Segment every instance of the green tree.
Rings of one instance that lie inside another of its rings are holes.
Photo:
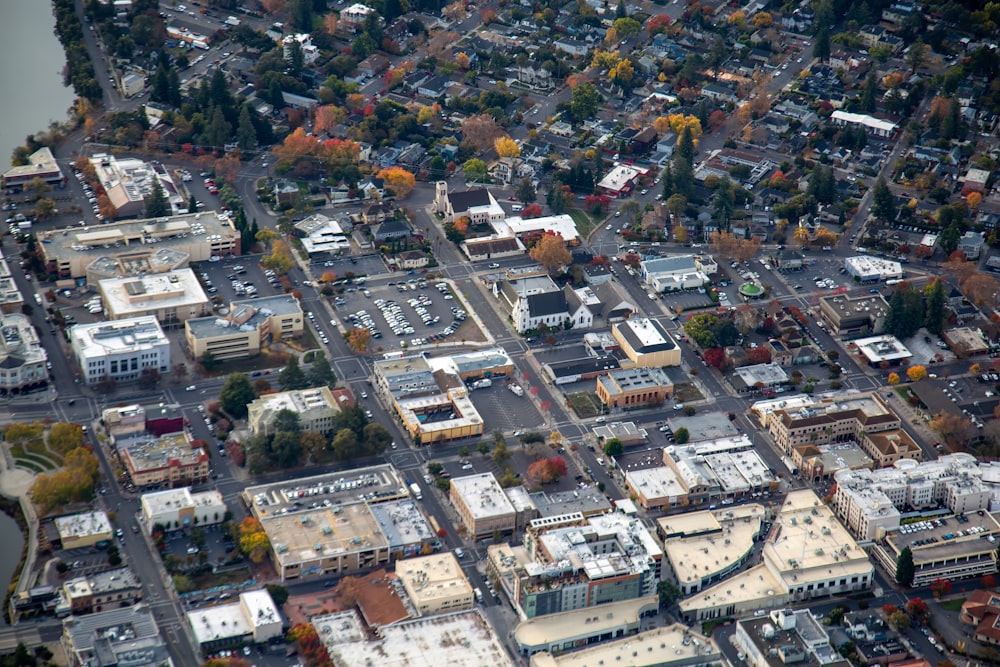
[[[289,358],[284,367],[278,376],[278,382],[285,391],[303,389],[309,386],[309,382],[299,363],[297,355],[292,354]]]
[[[692,317],[685,323],[684,328],[685,334],[703,348],[716,347],[715,329],[720,319],[715,315],[711,313],[700,313]]]
[[[878,83],[875,74],[874,68],[866,78],[861,93],[860,106],[863,111],[868,112],[874,112],[876,109],[876,98],[878,90]]]
[[[911,586],[914,577],[915,569],[912,552],[909,546],[905,546],[901,551],[897,559],[895,577],[896,582],[906,586]]]
[[[256,395],[248,377],[242,373],[232,373],[227,378],[225,383],[220,392],[219,398],[222,409],[231,416],[237,418],[244,418],[247,414],[247,405],[255,399]]]
[[[936,279],[924,288],[925,303],[924,310],[924,327],[931,333],[938,335],[942,332],[944,323],[946,296],[943,280]]]
[[[147,218],[155,218],[167,216],[171,214],[171,208],[165,192],[158,178],[154,177],[152,180],[152,188],[150,194],[145,201],[145,214]]]
[[[480,182],[484,180],[488,172],[487,165],[482,159],[476,158],[471,158],[464,163],[463,168],[463,174],[466,180],[474,182]]]
[[[215,107],[211,120],[203,135],[206,143],[215,148],[221,150],[229,140],[232,129],[230,123],[226,121],[224,112],[221,107]],[[215,69],[217,72],[222,70]]]
[[[342,428],[336,432],[331,443],[331,447],[337,460],[348,460],[358,455],[358,439],[354,431],[349,428]]]
[[[272,428],[274,432],[289,432],[297,434],[301,431],[301,420],[300,413],[294,410],[283,408],[276,412],[272,422]]]
[[[675,443],[679,445],[684,444],[688,442],[690,437],[688,429],[685,427],[678,427],[674,433]]]
[[[603,450],[606,455],[610,457],[616,457],[621,455],[624,451],[624,446],[620,439],[616,438],[611,438],[605,442]]]
[[[387,448],[392,440],[391,434],[385,427],[377,423],[369,423],[363,428],[365,452],[369,456],[380,454]]]
[[[535,202],[537,195],[536,189],[529,178],[522,178],[515,194],[518,200],[528,204]]]
[[[248,105],[243,105],[241,108],[238,123],[236,138],[237,143],[241,151],[247,152],[255,150],[258,145],[258,139],[256,129],[253,123]]]
[[[286,588],[278,584],[268,583],[270,584],[265,584],[265,588],[273,601],[279,608],[289,599],[289,594]]]
[[[595,115],[601,102],[601,95],[592,83],[586,82],[576,86],[572,92],[570,103],[570,112],[573,117],[574,121],[579,122],[590,119]]]
[[[872,191],[873,196],[872,215],[886,223],[895,220],[896,210],[896,205],[894,196],[882,177],[879,177]]]
[[[664,579],[659,582],[657,586],[657,591],[660,609],[667,609],[681,598],[681,592],[677,585],[670,580]]]
[[[272,440],[270,450],[274,461],[280,468],[287,468],[295,466],[299,462],[301,455],[301,446],[298,432],[280,431],[275,434]]]
[[[825,62],[830,56],[830,41],[829,32],[826,27],[821,27],[816,35],[813,55],[818,59]]]
[[[313,358],[308,375],[310,385],[318,387],[323,386],[332,386],[336,383],[337,379],[327,357],[324,354],[316,353]]]

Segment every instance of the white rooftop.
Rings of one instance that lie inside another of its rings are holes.
[[[252,628],[239,602],[193,610],[187,613],[187,618],[198,643],[202,644],[233,637],[242,637],[252,633]]]
[[[55,524],[61,537],[74,537],[78,538],[95,535],[110,533],[111,527],[107,514],[102,511],[96,511],[55,518]]]
[[[98,282],[98,288],[104,300],[106,312],[117,318],[131,314],[144,313],[150,310],[161,310],[202,306],[208,303],[208,299],[192,269],[187,268],[171,271],[166,273],[103,279]]]
[[[473,517],[478,520],[490,517],[510,515],[515,513],[514,507],[491,471],[490,472],[451,479],[451,485],[455,492],[461,496]]]
[[[499,236],[508,236],[505,232],[509,230],[509,235],[518,236],[540,231],[551,231],[560,235],[564,241],[569,242],[579,239],[579,234],[572,218],[566,214],[561,214],[527,219],[516,216],[506,218],[503,222],[494,222],[493,225]]]
[[[649,500],[667,498],[672,504],[679,497],[687,493],[686,489],[674,471],[666,466],[642,469],[626,472],[626,480],[629,486]]]
[[[168,340],[154,315],[149,315],[109,322],[100,322],[88,324],[77,324],[70,329],[70,335],[74,342],[73,347],[81,352],[83,358],[119,354],[128,354],[168,344]]]
[[[879,363],[883,361],[896,361],[909,358],[913,356],[911,352],[898,340],[893,335],[881,335],[879,336],[860,339],[853,341],[859,351],[872,363]]]

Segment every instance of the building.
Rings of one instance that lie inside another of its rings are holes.
[[[182,529],[187,530],[196,526],[215,525],[225,520],[228,511],[220,492],[214,490],[192,493],[189,487],[180,488],[142,494],[140,501],[141,521],[146,531],[152,534],[154,526],[158,525],[169,531]]]
[[[606,375],[599,376],[596,380],[596,394],[599,400],[612,410],[639,408],[661,405],[673,395],[674,385],[665,372],[659,368],[634,367],[636,368],[612,371]]]
[[[309,65],[315,62],[319,56],[319,49],[311,42],[311,35],[299,33],[284,36],[282,40],[283,57],[286,62],[292,62],[294,51],[297,43],[298,48],[302,55],[302,61],[304,65]]]
[[[95,511],[54,518],[54,524],[58,534],[62,549],[67,550],[91,547],[95,546],[98,542],[110,541],[113,536],[111,524],[106,513],[102,511]]]
[[[984,245],[986,241],[986,237],[982,232],[970,231],[966,231],[960,239],[957,249],[963,252],[968,260],[977,260],[980,256]]]
[[[678,623],[667,627],[657,628],[609,641],[572,643],[569,647],[588,646],[579,650],[564,652],[564,647],[554,647],[551,652],[547,651],[533,654],[528,667],[585,667],[589,665],[631,665],[635,667],[720,667],[727,663],[712,638],[706,637],[682,624]],[[613,632],[612,636],[621,637]]]
[[[0,313],[8,314],[23,313],[24,298],[18,285],[13,278],[7,261],[3,256],[2,251],[0,251]]]
[[[129,567],[122,567],[68,580],[62,586],[59,592],[59,603],[55,610],[57,615],[99,613],[103,611],[131,606],[143,598],[143,587]]]
[[[491,193],[485,188],[474,188],[461,192],[449,192],[447,181],[440,181],[436,183],[434,207],[436,213],[443,215],[445,222],[453,222],[462,217],[468,217],[471,224],[491,224],[504,220],[506,213]]]
[[[948,346],[960,359],[989,353],[990,346],[981,329],[965,327],[959,328],[949,328],[943,331],[941,335]]]
[[[980,467],[975,458],[967,454],[961,453],[944,456],[936,460],[923,462],[902,459],[891,467],[872,471],[864,470],[842,470],[836,474],[837,488],[833,501],[836,513],[852,533],[862,539],[878,539],[882,533],[900,528],[901,511],[919,511],[944,507],[956,514],[970,513],[989,508],[992,495],[991,486],[983,482]]]
[[[626,447],[643,443],[647,441],[648,437],[648,430],[639,427],[633,422],[627,422],[613,421],[613,422],[597,425],[592,430],[593,434],[598,438],[598,442],[606,442],[612,439],[617,439]]]
[[[93,227],[81,226],[39,232],[39,248],[43,255],[47,271],[62,278],[85,279],[88,286],[95,287],[100,279],[157,274],[187,267],[190,263],[207,261],[211,258],[236,256],[240,254],[241,235],[226,212],[187,213],[163,218],[121,221]]]
[[[172,663],[166,643],[161,635],[152,611],[147,605],[138,605],[126,608],[114,609],[82,616],[71,616],[63,620],[60,642],[69,664],[74,666],[117,665],[128,665],[132,667],[159,667]]]
[[[128,98],[133,97],[142,92],[145,87],[145,78],[142,74],[135,72],[127,72],[121,76],[119,89],[124,97]]]
[[[460,519],[468,534],[478,540],[498,533],[508,533],[514,530],[517,511],[491,472],[451,479],[449,497]]]
[[[817,483],[830,478],[838,471],[844,469],[850,469],[854,470],[864,468],[871,469],[875,466],[873,460],[856,442],[836,442],[838,443],[816,445],[812,444],[800,445],[792,449],[791,458],[801,478]]]
[[[658,609],[658,600],[656,596],[652,596],[609,603],[603,606],[600,614],[595,614],[589,607],[540,616],[521,621],[514,630],[512,638],[518,652],[522,657],[537,656],[540,661],[557,654],[563,654],[567,659],[577,656],[588,656],[584,651],[570,650],[590,646],[600,647],[608,645],[616,645],[618,640],[625,638],[636,641],[644,617],[655,615]],[[511,558],[501,550],[497,558]],[[676,651],[675,644],[666,643],[672,651]],[[599,659],[585,664],[600,665]],[[566,664],[574,665],[579,663],[571,662]],[[628,659],[624,664],[632,664]],[[493,552],[497,547],[490,547]],[[491,553],[490,560],[495,560]]]
[[[863,255],[844,258],[844,267],[849,275],[854,279],[863,284],[892,280],[900,280],[903,276],[902,266],[899,262]]]
[[[781,605],[868,590],[873,583],[874,569],[865,552],[812,490],[796,490],[787,495],[784,503],[774,518],[774,524],[762,549],[760,563],[680,601],[679,606],[681,616],[688,622],[746,615],[759,610],[769,610]]]
[[[238,602],[196,609],[186,612],[187,620],[201,654],[207,654],[228,648],[258,644],[265,644],[283,635],[283,624],[282,615],[267,590],[261,589],[240,593]]]
[[[453,368],[453,372],[464,381],[477,380],[483,378],[512,377],[516,366],[502,347],[492,348],[451,355],[444,358]]]
[[[581,239],[574,220],[567,214],[557,214],[559,215],[542,216],[535,218],[523,218],[519,216],[508,217],[503,220],[496,220],[491,223],[498,236],[512,236],[522,239],[527,236],[547,233],[551,233],[559,236],[568,244],[577,245]]]
[[[398,561],[395,567],[396,575],[420,616],[429,616],[471,609],[476,605],[473,589],[455,556],[448,551],[435,554]]]
[[[962,604],[959,620],[964,623],[975,626],[974,637],[976,641],[995,645],[1000,644],[1000,595],[993,590],[974,590]]]
[[[199,360],[209,352],[218,360],[242,359],[255,356],[272,343],[301,336],[304,330],[304,318],[300,302],[291,293],[261,298],[233,301],[226,316],[211,316],[184,320],[185,337],[190,353]]]
[[[158,436],[143,433],[130,438],[122,437],[116,438],[115,445],[122,463],[129,473],[132,483],[137,487],[146,488],[161,484],[170,488],[207,482],[209,478],[209,456],[199,442],[192,439],[187,430],[175,433]]]
[[[303,249],[311,255],[321,255],[338,254],[350,250],[350,241],[347,235],[347,231],[341,221],[330,218],[322,214],[316,213],[295,224],[295,236],[301,240]],[[384,207],[383,203],[371,206]]]
[[[706,271],[700,257],[693,255],[677,255],[645,260],[640,263],[640,273],[644,282],[656,293],[700,288],[711,281],[707,274],[716,271]],[[713,261],[710,266],[716,266]]]
[[[903,361],[912,357],[912,353],[898,340],[893,335],[884,335],[858,339],[852,342],[853,346],[872,368],[900,365]]]
[[[745,565],[753,555],[753,547],[760,536],[766,511],[762,505],[754,503],[718,510],[705,510],[664,517],[657,520],[657,535],[663,546],[666,561],[663,574],[677,585],[683,596],[689,596],[733,574]]]
[[[990,170],[978,168],[971,165],[964,176],[959,179],[963,185],[963,189],[979,192],[984,192],[987,184],[991,176]]]
[[[170,343],[153,315],[112,322],[100,322],[92,324],[75,325],[69,330],[70,344],[80,368],[83,381],[90,386],[109,377],[117,382],[137,380],[144,371],[156,372],[162,375],[170,370]]]
[[[869,336],[881,333],[888,310],[888,304],[882,294],[869,294],[861,295],[838,294],[819,297],[819,316],[829,328],[832,334],[844,337]]]
[[[288,391],[262,395],[247,406],[248,410],[247,422],[254,435],[264,435],[269,436],[274,434],[274,418],[283,410],[288,410],[297,414],[302,432],[312,431],[324,434],[330,434],[334,427],[334,421],[341,408],[329,387],[319,387],[309,389]]]
[[[105,279],[98,281],[98,291],[103,300],[105,317],[112,321],[153,315],[163,327],[182,326],[184,321],[206,315],[211,311],[210,302],[193,271],[187,267],[161,274]]]
[[[869,133],[879,137],[891,137],[897,131],[898,127],[895,123],[863,114],[852,113],[837,109],[831,114],[831,119],[835,124],[842,125],[848,125],[854,127],[862,127]]]
[[[0,313],[0,397],[30,392],[45,386],[49,383],[48,358],[46,350],[41,344],[36,329],[27,316],[20,313]]]
[[[372,14],[375,10],[363,4],[357,3],[342,10],[340,14],[340,19],[341,23],[355,29],[364,23],[368,16]]]
[[[748,393],[780,389],[789,383],[789,377],[783,368],[775,363],[764,363],[748,366],[742,366],[735,369],[729,381],[739,393]]]
[[[137,404],[110,407],[102,411],[101,418],[105,429],[110,436],[113,443],[117,444],[117,439],[130,435],[144,434],[146,426],[146,413],[145,408]]]
[[[780,450],[788,454],[796,447],[803,445],[812,445],[861,440],[863,435],[896,431],[900,428],[900,419],[877,392],[872,392],[806,401],[792,401],[785,407],[777,407],[770,412],[764,425]]]
[[[577,298],[572,299],[572,306],[565,291],[557,286],[550,276],[546,274],[521,277],[510,277],[495,284],[493,290],[503,308],[509,313],[516,331],[522,334],[542,328],[558,328],[562,327],[589,328],[593,323],[594,315],[591,309]]]
[[[137,217],[143,215],[146,209],[146,199],[152,194],[155,181],[159,183],[174,214],[179,213],[187,208],[188,202],[184,195],[173,181],[168,170],[160,163],[149,163],[133,158],[119,159],[113,155],[103,154],[96,154],[89,158],[97,179],[117,213],[115,217]]]
[[[3,174],[3,188],[10,190],[23,190],[25,186],[36,179],[40,179],[50,186],[60,187],[64,186],[66,179],[49,147],[43,146],[28,157],[27,164],[12,167]]]
[[[806,667],[850,667],[851,663],[842,657],[831,644],[830,638],[824,626],[806,610],[777,609],[770,611],[769,615],[737,620],[734,643],[742,655],[746,656],[745,662],[750,667],[781,667],[792,663]]]
[[[635,188],[640,178],[644,172],[631,166],[622,164],[618,164],[609,172],[603,177],[596,187],[604,193],[614,197],[622,197],[632,192]]]
[[[679,366],[681,362],[681,353],[679,347],[659,322],[648,318],[634,317],[612,325],[612,337],[621,345],[621,350],[634,366],[650,368],[661,368],[667,366]]]

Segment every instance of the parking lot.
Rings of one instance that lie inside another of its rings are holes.
[[[953,361],[957,357],[949,348],[938,345],[939,340],[934,336],[929,336],[925,329],[920,329],[915,336],[903,342],[913,355],[910,361],[911,365],[927,365],[936,362],[940,356],[940,361]],[[934,370],[929,368],[930,372]]]
[[[351,274],[359,276],[373,277],[390,273],[378,253],[346,257],[330,257],[326,259],[315,259],[310,262],[310,271],[314,278],[319,278],[324,272],[334,272],[339,279]]]
[[[218,296],[226,306],[234,299],[238,300],[283,294],[283,289],[279,286],[275,287],[276,280],[269,282],[269,277],[257,261],[257,257],[244,257],[217,262],[201,262],[196,270],[209,296]]]
[[[543,417],[526,393],[522,396],[517,396],[508,389],[505,381],[497,380],[489,387],[470,391],[470,398],[483,419],[484,433],[491,433],[497,429],[507,432],[521,430],[530,430],[538,428],[544,423]]]
[[[661,298],[663,304],[668,310],[675,311],[678,307],[682,310],[689,310],[713,306],[714,303],[708,295],[693,290],[688,291],[668,293],[664,293]]]

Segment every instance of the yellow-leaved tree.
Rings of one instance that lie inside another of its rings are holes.
[[[519,157],[521,153],[521,149],[515,140],[508,136],[497,137],[494,143],[494,147],[499,157]]]
[[[378,177],[383,179],[387,185],[391,188],[397,199],[404,199],[411,193],[415,186],[415,176],[409,171],[404,168],[398,166],[394,166],[380,170],[377,174]]]

